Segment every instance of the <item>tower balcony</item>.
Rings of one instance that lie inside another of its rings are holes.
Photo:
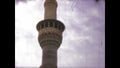
[[[44,20],[39,22],[36,27],[39,33],[38,39],[41,47],[43,48],[43,46],[45,46],[49,44],[49,45],[53,45],[57,47],[59,47],[62,41],[62,32],[64,31],[65,27],[63,23],[57,20],[53,19],[46,19]]]

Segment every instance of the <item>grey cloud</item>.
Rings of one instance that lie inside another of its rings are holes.
[[[36,1],[34,0],[15,0],[15,3],[18,4],[19,2],[26,3],[29,1]]]
[[[15,3],[24,2],[25,3],[29,0],[15,0]]]

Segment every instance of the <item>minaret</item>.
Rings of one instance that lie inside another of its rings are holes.
[[[45,10],[44,16],[44,20],[40,21],[37,25],[36,27],[39,34],[38,35],[38,40],[40,45],[42,49],[42,64],[40,68],[57,68],[57,51],[60,46],[62,42],[62,32],[63,32],[65,28],[64,24],[56,19],[57,17],[57,12],[56,14],[57,6],[58,6],[56,0],[45,0],[44,6]]]

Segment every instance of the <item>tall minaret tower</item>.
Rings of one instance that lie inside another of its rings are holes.
[[[42,64],[40,68],[57,68],[57,51],[60,46],[60,45],[62,42],[62,32],[63,32],[65,28],[64,24],[56,19],[57,17],[57,12],[56,14],[57,6],[58,6],[56,0],[45,0],[44,6],[45,10],[44,16],[44,20],[40,21],[37,25],[36,27],[39,34],[38,35],[38,40],[40,45],[42,49],[42,55],[43,53],[42,58]]]

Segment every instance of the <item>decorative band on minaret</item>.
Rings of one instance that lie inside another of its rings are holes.
[[[42,64],[40,68],[57,68],[57,51],[60,46],[60,45],[62,42],[62,34],[65,28],[64,24],[56,19],[57,13],[56,15],[57,4],[56,0],[46,0],[44,4],[45,10],[44,20],[43,20],[38,23],[36,27],[37,29],[39,34],[38,35],[38,40],[40,45],[42,49],[42,55],[43,53],[42,58]]]

